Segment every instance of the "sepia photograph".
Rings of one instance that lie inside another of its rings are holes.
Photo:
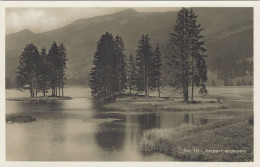
[[[111,161],[137,161],[146,162],[150,161],[171,162],[254,162],[254,23],[254,7],[192,7],[183,5],[174,7],[56,7],[5,7],[5,151],[5,160],[10,162],[15,161],[23,162],[32,161]]]

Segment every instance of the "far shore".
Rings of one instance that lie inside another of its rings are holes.
[[[37,97],[29,97],[13,98],[8,98],[5,100],[12,101],[16,101],[31,102],[38,102],[43,101],[47,102],[56,101],[64,100],[68,100],[72,99],[71,97],[67,96],[62,96],[64,97],[60,96],[41,96]]]

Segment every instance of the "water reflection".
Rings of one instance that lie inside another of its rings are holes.
[[[161,112],[160,114],[150,113],[138,113],[111,111],[105,111],[101,104],[93,101],[88,97],[77,96],[76,91],[72,89],[76,97],[71,100],[52,102],[31,103],[27,102],[6,101],[6,114],[26,114],[36,118],[35,122],[23,124],[19,124],[15,123],[6,125],[6,154],[7,160],[34,160],[63,161],[67,160],[74,161],[105,161],[109,160],[113,161],[117,160],[126,161],[124,160],[145,161],[173,160],[172,158],[161,154],[155,154],[145,155],[138,151],[138,143],[143,131],[155,128],[169,128],[178,126],[184,123],[193,124],[202,124],[207,123],[198,118],[195,114],[191,113]]]
[[[96,119],[105,119],[107,120],[102,122],[96,127],[96,131],[97,131],[95,135],[97,143],[103,150],[108,151],[119,150],[123,148],[123,143],[125,139],[125,128],[126,128],[125,124],[126,120],[124,115],[116,114],[108,114],[98,111],[98,113],[93,117]]]

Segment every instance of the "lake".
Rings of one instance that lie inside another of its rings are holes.
[[[39,103],[15,101],[10,101],[6,100],[6,115],[12,114],[29,115],[37,119],[35,122],[27,123],[20,123],[6,124],[6,160],[9,161],[174,161],[172,157],[160,153],[144,154],[138,150],[138,145],[140,137],[145,130],[156,128],[169,128],[179,126],[184,123],[193,124],[202,124],[201,118],[193,113],[183,112],[161,112],[159,115],[155,113],[147,113],[112,111],[106,111],[101,109],[100,104],[96,104],[92,99],[90,93],[90,89],[86,88],[66,88],[64,93],[74,99],[68,100],[52,102],[43,102]],[[30,93],[26,91],[22,92],[17,90],[6,90],[6,98],[23,97],[28,97]]]

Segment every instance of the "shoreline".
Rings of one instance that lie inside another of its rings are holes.
[[[68,96],[58,97],[60,96],[55,97],[57,96],[39,96],[41,97],[37,97],[31,98],[33,97],[21,98],[6,98],[6,100],[10,101],[14,101],[29,102],[48,102],[55,101],[66,100],[70,100],[74,98]]]
[[[178,127],[166,129],[154,129],[145,131],[142,136],[139,145],[139,150],[143,152],[148,153],[159,152],[171,156],[179,161],[198,161],[231,162],[249,162],[253,161],[253,132],[254,124],[253,126],[252,116],[248,116],[243,118],[236,118],[208,123],[209,124],[194,126],[185,124]],[[224,150],[234,150],[233,153]],[[223,150],[225,151],[218,151]]]
[[[200,97],[196,97],[196,101],[193,103],[183,103],[182,98],[176,97],[157,97],[153,96],[148,98],[132,95],[134,96],[128,96],[121,98],[117,98],[115,102],[113,103],[104,104],[103,106],[105,110],[118,110],[123,112],[127,111],[142,112],[151,112],[166,111],[175,112],[200,111],[204,111],[219,110],[228,109],[229,107],[227,104],[222,101],[218,101],[218,98],[214,97],[208,97],[204,98]]]

